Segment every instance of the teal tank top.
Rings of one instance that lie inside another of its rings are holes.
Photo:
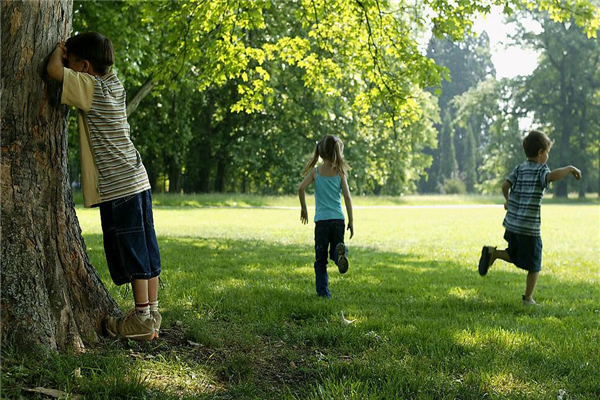
[[[325,220],[344,220],[344,214],[342,210],[341,197],[341,179],[339,173],[337,175],[330,177],[320,175],[318,168],[316,168],[315,179],[315,202],[316,208],[314,222]]]

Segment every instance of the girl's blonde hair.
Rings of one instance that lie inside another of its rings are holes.
[[[350,168],[343,157],[343,152],[344,146],[342,140],[333,135],[327,135],[322,140],[317,143],[312,157],[305,166],[301,175],[305,175],[317,164],[319,157],[326,161],[330,161],[338,171],[346,176]]]

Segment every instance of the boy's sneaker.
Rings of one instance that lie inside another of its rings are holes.
[[[344,243],[339,243],[336,248],[338,261],[337,259],[337,265],[340,273],[343,274],[347,272],[349,265],[349,263],[347,257],[347,248]]]
[[[537,306],[538,304],[533,298],[529,299],[530,300],[525,299],[525,295],[522,295],[522,302],[523,306],[529,307],[530,306]]]
[[[490,265],[491,256],[493,252],[495,249],[495,247],[488,246],[484,246],[482,249],[482,253],[480,258],[478,267],[479,273],[482,276],[486,275],[489,269]]]
[[[153,317],[155,321],[154,326],[154,330],[156,334],[155,337],[158,337],[160,329],[162,318],[159,312],[157,311],[151,311],[151,317]]]
[[[127,338],[135,340],[143,341],[145,340],[150,341],[156,337],[155,327],[155,319],[151,316],[143,322],[134,308],[123,317],[116,318],[114,317],[108,317],[105,324],[106,330],[111,337],[121,336]]]

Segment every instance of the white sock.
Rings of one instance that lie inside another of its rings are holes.
[[[149,308],[150,312],[158,312],[158,299],[157,301],[151,302],[149,302]]]
[[[150,316],[150,308],[149,303],[145,303],[141,304],[136,303],[135,308],[138,316],[141,321],[146,321]]]

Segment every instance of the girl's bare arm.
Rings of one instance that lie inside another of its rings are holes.
[[[348,230],[350,230],[350,238],[352,238],[354,233],[353,220],[353,213],[352,200],[348,185],[346,175],[341,173],[342,192],[344,197],[344,201],[346,206],[348,218]]]
[[[301,183],[298,189],[298,193],[301,206],[301,221],[304,225],[308,223],[308,214],[306,206],[305,195],[305,190],[314,180],[314,169],[309,171]]]

